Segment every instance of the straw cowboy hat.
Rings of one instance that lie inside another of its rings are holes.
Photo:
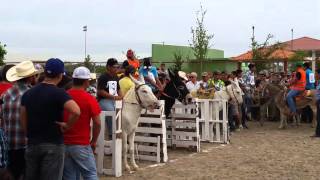
[[[31,61],[24,61],[14,66],[7,71],[6,77],[9,82],[11,82],[19,80],[25,78],[41,73],[44,70],[37,70],[34,65]]]

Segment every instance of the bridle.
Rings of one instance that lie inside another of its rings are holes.
[[[173,81],[172,79],[172,83],[175,90],[178,94],[177,100],[178,98],[179,100],[182,96],[181,92],[180,92]],[[174,100],[177,98],[171,96],[166,93],[162,92],[162,96],[163,94],[164,96]]]
[[[147,108],[142,105],[143,104],[139,95],[138,90],[143,86],[148,84],[138,84],[140,85],[136,86],[134,90],[135,90],[135,96],[138,103],[128,102],[123,101],[123,103],[126,103],[138,105],[143,108]]]

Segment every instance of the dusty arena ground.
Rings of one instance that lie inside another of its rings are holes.
[[[195,153],[180,149],[174,150],[169,150],[169,162],[165,164],[161,164],[156,167],[150,166],[151,163],[139,162],[141,169],[140,171],[133,173],[124,172],[123,176],[119,178],[101,177],[101,179],[133,180],[170,179],[180,180],[191,179],[198,179],[202,180],[213,179],[273,179],[308,179],[319,179],[320,169],[319,160],[320,162],[320,138],[314,139],[308,137],[314,133],[314,129],[310,127],[310,124],[302,124],[299,128],[290,126],[284,130],[277,129],[278,123],[271,122],[265,123],[264,127],[260,127],[259,123],[251,122],[249,125],[249,130],[233,133],[231,139],[231,144],[227,145],[222,145],[202,143],[202,153]]]

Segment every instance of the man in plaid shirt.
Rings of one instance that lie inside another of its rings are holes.
[[[20,114],[21,98],[24,93],[30,88],[31,84],[35,83],[35,75],[39,73],[34,67],[33,63],[30,61],[25,61],[15,66],[8,70],[7,75],[7,79],[11,82],[15,82],[12,88],[8,89],[2,96],[3,103],[1,109],[1,116],[3,120],[3,125],[5,133],[7,137],[8,145],[8,154],[9,160],[8,169],[12,174],[15,179],[20,179],[20,177],[24,175],[25,163],[24,155],[27,141],[25,133],[21,125],[20,118]]]

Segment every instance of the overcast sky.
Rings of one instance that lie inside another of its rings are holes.
[[[81,61],[84,56],[84,33],[82,29],[83,25],[88,25],[87,40],[87,51],[95,61],[104,61],[109,57],[125,58],[123,53],[129,48],[134,49],[139,57],[151,56],[151,44],[164,42],[166,44],[188,45],[188,41],[191,37],[190,27],[195,25],[196,12],[202,3],[207,12],[205,23],[209,32],[214,34],[212,48],[225,50],[225,57],[235,56],[248,50],[252,31],[250,27],[255,26],[257,39],[262,42],[269,32],[274,35],[274,41],[285,41],[291,39],[291,28],[294,28],[294,38],[307,36],[320,39],[320,0],[208,0],[29,0],[25,1],[17,0],[3,0],[0,6],[0,42],[7,44],[8,54],[5,59],[13,61],[29,59],[45,60],[51,57],[59,57],[67,61]]]

